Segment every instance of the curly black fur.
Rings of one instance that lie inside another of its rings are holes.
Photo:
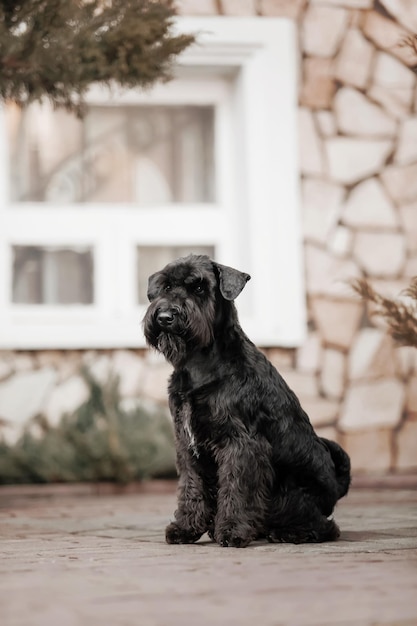
[[[174,520],[166,529],[167,543],[193,543],[206,532],[221,546],[245,547],[254,539],[265,538],[272,542],[320,542],[337,539],[340,530],[330,517],[338,499],[347,493],[350,482],[350,459],[338,444],[317,436],[297,397],[274,367],[246,336],[240,326],[233,301],[239,294],[250,277],[246,274],[214,262],[205,256],[191,255],[174,262],[150,277],[148,293],[150,304],[144,319],[144,330],[148,344],[164,354],[174,367],[169,386],[169,402],[175,428],[179,481],[178,504]]]

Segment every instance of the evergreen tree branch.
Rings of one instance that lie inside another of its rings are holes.
[[[174,35],[172,30],[175,11],[173,1],[134,0],[0,0],[0,100],[14,102],[22,106],[46,97],[56,106],[62,106],[79,114],[82,110],[82,102],[88,88],[95,83],[106,85],[115,83],[125,88],[145,88],[160,80],[166,80],[171,77],[172,65],[174,58],[195,40],[192,35]]]

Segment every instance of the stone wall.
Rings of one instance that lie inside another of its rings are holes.
[[[417,471],[417,350],[396,347],[381,327],[375,325],[364,307],[347,286],[345,280],[367,275],[377,289],[389,295],[398,294],[417,271],[417,53],[403,44],[406,37],[417,32],[417,2],[413,0],[183,0],[177,4],[184,15],[214,15],[283,16],[297,21],[301,51],[299,117],[302,210],[309,328],[307,342],[297,350],[265,350],[299,396],[318,432],[340,441],[350,454],[356,472]],[[21,424],[41,411],[55,424],[61,413],[84,399],[87,390],[78,370],[85,363],[104,381],[110,369],[120,374],[122,391],[128,403],[141,395],[163,404],[169,367],[147,351],[79,352],[4,353],[0,362],[0,402],[3,434],[11,441],[17,436]]]

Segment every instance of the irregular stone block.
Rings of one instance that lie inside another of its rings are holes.
[[[394,162],[399,165],[407,165],[417,161],[417,115],[403,121],[401,125],[398,140],[398,146],[394,158]]]
[[[381,0],[380,3],[395,19],[407,29],[417,32],[417,3],[413,0]]]
[[[273,365],[279,372],[282,369],[290,369],[293,367],[294,357],[294,349],[270,348],[264,351],[267,357]]]
[[[383,52],[377,53],[373,76],[373,82],[368,92],[368,96],[381,104],[389,112],[394,116],[401,119],[411,114],[411,109],[413,98],[415,79],[413,72],[407,68],[400,62],[391,56]]]
[[[368,83],[371,71],[371,66],[374,55],[374,47],[366,40],[358,29],[349,29],[345,36],[341,49],[335,63],[335,68],[334,72],[335,76],[340,82],[364,89]]]
[[[258,4],[261,15],[268,16],[279,16],[288,17],[293,19],[297,19],[301,13],[304,7],[304,0],[259,0]]]
[[[322,136],[326,137],[330,137],[336,135],[337,131],[334,113],[330,111],[316,111],[316,118],[318,127]]]
[[[381,177],[382,181],[390,196],[399,204],[405,204],[416,201],[417,195],[417,163],[406,166],[389,166],[382,172]]]
[[[54,388],[48,397],[43,407],[42,412],[45,416],[50,424],[54,426],[59,424],[64,414],[73,412],[87,400],[89,396],[89,389],[85,381],[80,376],[76,376],[67,380]]]
[[[347,281],[360,277],[360,271],[356,264],[349,259],[345,259],[334,256],[327,251],[312,245],[307,244],[305,247],[305,258],[306,272],[307,290],[309,294],[324,294],[336,296],[351,296],[352,291]]]
[[[285,370],[281,371],[281,374],[290,388],[292,389],[301,400],[307,397],[315,397],[318,395],[317,380],[314,373],[303,372],[299,372],[293,369],[291,370]]]
[[[168,404],[168,393],[167,389],[168,385],[168,379],[172,372],[172,367],[168,364],[163,362],[158,365],[155,364],[153,367],[146,368],[145,374],[142,382],[141,393],[146,399],[151,400],[164,405]]]
[[[314,320],[323,341],[327,345],[346,350],[351,346],[354,337],[357,331],[363,312],[363,303],[355,300],[335,299],[330,299],[318,297],[311,298],[311,307]]]
[[[355,89],[350,87],[340,88],[335,97],[334,105],[338,127],[341,132],[348,135],[363,136],[369,136],[383,138],[392,138],[396,133],[396,122],[380,107],[374,104],[365,96]]]
[[[304,238],[321,243],[326,243],[333,228],[338,221],[345,192],[344,187],[319,179],[305,178],[302,184],[302,193],[303,197],[302,206],[302,212],[303,216],[302,223]]]
[[[344,353],[338,350],[328,348],[323,351],[323,359],[320,378],[321,389],[326,397],[336,399],[341,399],[343,395],[345,386],[345,382],[346,358]]]
[[[406,471],[417,471],[417,421],[409,421],[407,420],[396,435],[397,458],[396,459],[396,469]]]
[[[330,175],[336,182],[351,185],[356,183],[363,179],[378,173],[382,168],[392,150],[392,141],[379,139],[380,140],[372,140],[342,137],[338,137],[324,140],[327,156],[328,167]]]
[[[302,35],[301,39],[305,53],[312,56],[323,57],[331,57],[336,53],[348,22],[348,12],[344,9],[325,6],[318,6],[310,5],[305,12],[302,27]]]
[[[356,228],[396,228],[398,224],[397,214],[391,200],[390,200],[381,184],[377,178],[370,178],[357,185],[351,192],[345,204],[342,215],[343,223]]]
[[[407,384],[406,395],[406,409],[407,413],[413,413],[417,418],[417,376],[413,376]],[[417,455],[417,447],[416,449],[416,457]]]
[[[333,74],[332,60],[323,58],[313,57],[304,59],[303,68],[304,78],[301,91],[300,100],[301,104],[310,109],[331,109],[333,97],[336,90],[336,86]]]
[[[44,368],[44,369],[27,372],[21,372],[16,374],[7,380],[0,384],[0,417],[18,426],[22,426],[40,413],[44,402],[48,393],[52,388],[57,378],[57,374],[55,370],[51,368]]]
[[[221,4],[224,15],[256,15],[256,0],[222,0]]]
[[[296,367],[299,372],[308,372],[312,373],[317,372],[320,364],[321,346],[321,342],[319,334],[315,332],[308,334],[306,341],[296,350]]]
[[[353,235],[351,230],[343,226],[338,226],[330,235],[327,244],[328,249],[333,255],[341,257],[345,257],[349,255],[352,249],[353,241]]]
[[[417,202],[413,202],[402,206],[399,209],[400,218],[403,226],[406,242],[407,250],[411,252],[417,252]],[[410,273],[407,275],[415,275],[415,272]]]
[[[145,360],[133,352],[126,350],[119,350],[114,353],[112,361],[112,368],[115,374],[119,375],[120,383],[120,394],[125,397],[137,395],[141,386],[142,379],[144,378],[145,372]]]
[[[393,340],[384,331],[377,328],[363,328],[358,333],[353,343],[348,360],[348,376],[350,380],[357,380],[373,378],[384,376],[394,376],[397,370],[397,361],[395,356]]]
[[[0,362],[0,381],[1,381],[9,377],[12,373],[14,371],[12,365],[10,361],[5,359],[1,359]]]
[[[302,406],[309,417],[311,422],[314,427],[318,427],[333,424],[338,418],[340,406],[339,402],[318,397],[312,398],[306,397],[302,399]]]
[[[366,430],[372,428],[394,428],[399,424],[405,403],[405,392],[404,385],[395,378],[385,379],[360,383],[350,386],[346,393],[345,400],[342,406],[341,416],[338,425],[343,432],[352,432]]]
[[[400,233],[384,233],[358,232],[354,239],[353,254],[359,265],[365,270],[368,275],[373,276],[386,277],[399,275],[404,265],[406,249],[404,236]]]
[[[179,14],[186,15],[215,15],[218,13],[216,0],[180,0],[176,2],[177,9]]]
[[[349,455],[351,459],[351,463],[353,472],[387,472],[391,469],[393,464],[392,445],[393,436],[391,431],[387,429],[380,429],[358,433],[349,433],[342,435],[340,443]]]
[[[402,27],[393,20],[386,17],[375,11],[367,11],[364,16],[362,28],[366,37],[374,43],[379,48],[388,50],[405,64],[411,67],[417,64],[417,55],[407,46],[401,44],[409,34],[409,30]]]
[[[300,165],[301,172],[305,175],[319,175],[323,173],[324,169],[322,147],[320,138],[316,130],[312,113],[307,108],[301,108],[298,115],[299,123],[298,127],[299,133],[299,143]]]
[[[362,9],[371,8],[373,5],[373,0],[325,0],[325,2],[322,0],[311,0],[311,4],[322,4],[324,3],[328,5],[336,6],[340,6],[353,9],[356,8]]]

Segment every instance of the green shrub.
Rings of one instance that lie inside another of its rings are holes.
[[[125,410],[120,398],[118,377],[110,377],[106,384],[100,385],[87,370],[82,372],[90,391],[89,399],[73,413],[64,415],[57,427],[51,427],[41,415],[37,420],[35,429],[33,422],[13,446],[0,442],[0,480],[1,484],[94,481],[113,481],[122,483],[154,477],[175,477],[175,455],[172,425],[166,414],[162,410],[153,412],[140,406],[131,410]]]

